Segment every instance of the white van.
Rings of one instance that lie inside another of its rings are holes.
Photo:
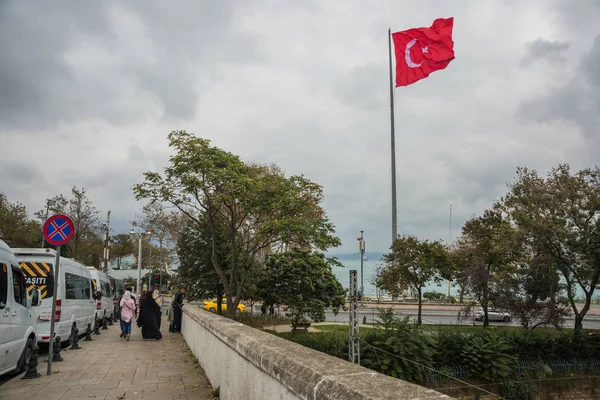
[[[37,289],[32,289],[33,300],[29,298],[24,274],[19,268],[17,260],[7,244],[0,239],[0,375],[16,370],[19,374],[26,369],[31,357],[31,351],[36,341],[36,314],[29,308],[41,305],[41,292]]]
[[[105,319],[109,320],[113,318],[114,313],[113,296],[113,292],[109,276],[93,267],[88,266],[87,268],[91,275],[94,293],[94,298],[95,296],[97,304],[96,313],[96,320],[102,325]],[[100,293],[100,298],[97,297],[99,291]]]
[[[55,328],[56,336],[60,338],[62,343],[69,340],[72,326],[79,328],[79,334],[83,335],[86,331],[88,322],[94,328],[96,305],[93,295],[91,277],[89,272],[85,266],[69,258],[61,257],[57,289],[57,293],[52,292],[55,276],[55,270],[54,266],[56,255],[56,251],[52,249],[32,248],[28,249],[12,249],[24,274],[29,291],[37,285],[41,291],[42,304],[37,311],[38,316],[37,325],[37,337],[39,343],[50,343],[50,323],[52,315],[52,301],[56,298]]]

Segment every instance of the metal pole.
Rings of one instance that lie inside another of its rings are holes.
[[[358,314],[357,277],[357,270],[350,270],[349,299],[349,361],[355,364],[360,364],[360,339],[358,321]]]
[[[139,239],[138,258],[138,277],[136,285],[137,296],[140,296],[141,292],[141,278],[142,258],[142,237],[141,235]]]
[[[48,219],[49,207],[49,201],[47,200],[46,208],[45,221],[49,220]],[[43,232],[42,233],[42,244],[41,248],[44,248],[45,246],[45,240]]]
[[[56,251],[55,265],[54,272],[53,292],[52,307],[52,312],[50,322],[50,332],[49,353],[47,371],[47,375],[52,375],[52,364],[55,330],[56,301],[58,297],[58,281],[60,276],[59,273],[60,259],[61,245],[58,245]]]
[[[392,243],[398,237],[397,228],[396,179],[395,143],[395,132],[394,109],[393,82],[392,59],[392,48],[391,44],[392,40],[391,33],[391,28],[388,31],[389,59],[390,89],[390,104],[391,150],[391,168],[392,190]]]
[[[110,209],[107,213],[106,232],[105,236],[104,251],[104,272],[107,273],[108,271],[109,245],[110,237],[109,225],[110,227],[110,216],[111,212]]]
[[[149,235],[148,240],[149,253],[148,264],[148,268],[149,272],[148,277],[148,286],[147,290],[151,290],[152,268],[151,270],[151,245],[150,240],[151,242],[151,238]]]
[[[162,240],[161,238],[159,242],[160,248],[160,261],[159,272],[160,276],[159,283],[159,291],[162,291],[162,280],[163,276],[162,269],[164,268],[163,257]]]
[[[361,270],[361,284],[360,288],[361,296],[361,303],[363,303],[362,298],[364,295],[363,274],[363,267],[365,248],[365,244],[363,235],[364,231],[360,230],[361,235],[359,241],[359,248],[361,260],[360,264]]]
[[[452,206],[450,203],[449,216],[449,239],[450,237],[449,245],[451,245],[452,241]],[[449,279],[448,284],[448,294],[447,292],[448,298],[450,295],[451,286],[451,282]]]

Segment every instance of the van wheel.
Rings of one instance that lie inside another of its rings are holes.
[[[507,323],[511,321],[511,318],[509,316],[505,316],[503,320]]]
[[[33,339],[29,338],[26,343],[26,345],[19,361],[18,367],[17,369],[18,373],[20,373],[25,372],[28,367],[32,354],[32,350],[34,343]]]

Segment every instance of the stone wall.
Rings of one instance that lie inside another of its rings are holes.
[[[297,344],[206,311],[197,306],[188,305],[183,309],[182,334],[189,347],[198,360],[214,388],[220,388],[220,400],[249,400],[336,399],[369,400],[392,399],[452,399],[450,397],[430,389],[393,378]]]

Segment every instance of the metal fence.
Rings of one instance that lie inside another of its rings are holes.
[[[579,359],[546,360],[541,359],[525,360],[519,360],[516,365],[516,369],[517,375],[526,375],[544,367],[550,368],[553,374],[576,373],[600,373],[600,359]],[[429,383],[442,382],[454,378],[462,379],[470,377],[469,367],[460,365],[442,367],[428,374]]]

